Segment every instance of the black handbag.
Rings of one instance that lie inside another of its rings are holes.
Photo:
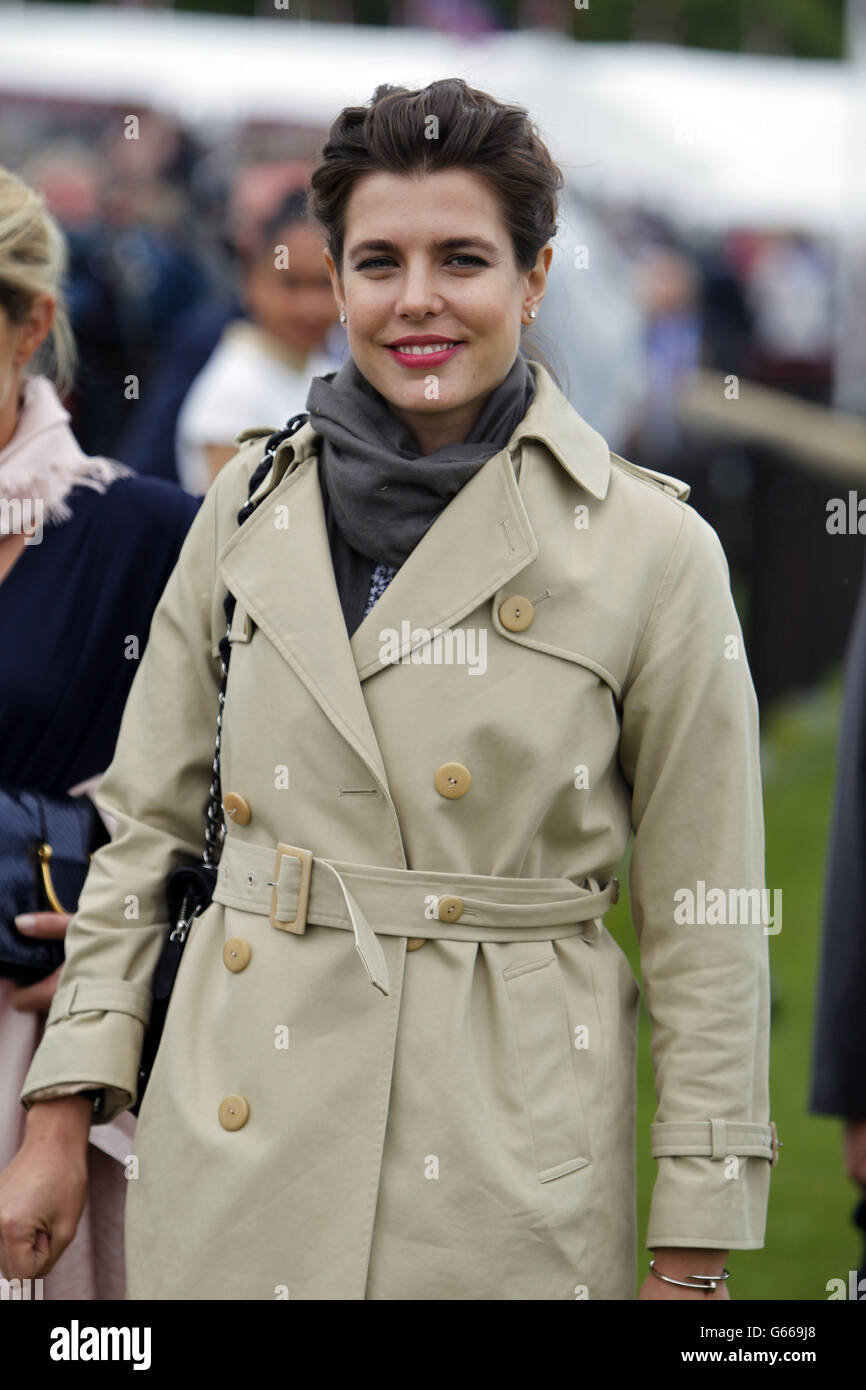
[[[14,924],[16,914],[49,911],[74,913],[95,849],[110,839],[93,802],[86,796],[53,795],[4,783],[0,788],[0,977],[8,978],[17,986],[28,986],[51,974],[64,960],[63,940],[35,939],[21,934]]]
[[[152,981],[152,1009],[143,1042],[139,1068],[136,1102],[130,1109],[134,1116],[138,1114],[156,1057],[181,959],[193,922],[210,904],[216,884],[219,852],[225,834],[219,768],[222,722],[231,646],[228,636],[236,603],[235,597],[228,591],[223,605],[227,622],[226,633],[219,643],[221,662],[221,682],[212,778],[205,820],[205,847],[202,860],[180,865],[169,874],[166,884],[166,897],[170,927],[155,969]],[[237,515],[238,526],[245,522],[259,504],[252,501],[252,496],[270,469],[277,447],[306,423],[308,416],[304,413],[292,417],[284,429],[269,437],[264,456],[251,476],[247,500]]]

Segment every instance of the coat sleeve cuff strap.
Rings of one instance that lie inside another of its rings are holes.
[[[700,1121],[657,1122],[651,1125],[651,1151],[654,1158],[681,1155],[703,1156],[721,1160],[731,1155],[751,1157],[762,1157],[774,1162],[777,1156],[778,1146],[774,1124],[766,1125],[722,1119],[708,1119]]]
[[[149,1019],[152,999],[150,989],[134,982],[95,979],[91,980],[77,980],[56,990],[46,1020],[46,1027],[75,1014],[90,1012],[117,1012],[132,1015],[146,1025]]]

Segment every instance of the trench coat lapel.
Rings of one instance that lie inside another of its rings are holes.
[[[399,658],[425,644],[423,637],[412,641],[411,630],[445,628],[455,625],[538,556],[539,543],[516,478],[512,461],[525,441],[538,440],[580,485],[599,500],[606,496],[610,474],[610,454],[605,439],[574,410],[544,367],[530,359],[537,389],[529,409],[504,448],[488,460],[442,511],[353,635],[351,644],[361,681],[390,663],[380,660],[380,633],[387,628],[401,634]],[[403,623],[410,622],[410,639],[402,641]]]
[[[383,787],[388,788],[385,766],[363,695],[349,641],[334,575],[317,471],[318,463],[314,453],[287,474],[222,548],[217,567],[224,582],[312,694],[332,723],[360,756]],[[287,507],[288,528],[279,528],[276,507]]]
[[[336,584],[314,454],[288,473],[223,547],[217,563],[223,581],[311,692],[327,716],[387,789],[386,772],[360,681],[389,663],[380,661],[380,630],[410,620],[412,629],[445,627],[457,622],[536,556],[539,548],[520,496],[510,456],[503,450],[487,461],[439,516],[349,641]],[[288,528],[277,527],[275,507],[287,507]]]
[[[538,555],[538,543],[519,492],[510,454],[505,449],[488,459],[441,512],[354,633],[350,644],[361,681],[430,640],[422,633],[451,628]],[[393,629],[398,635],[399,657],[380,658],[383,629]]]

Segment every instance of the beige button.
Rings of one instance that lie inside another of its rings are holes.
[[[245,969],[251,957],[251,948],[248,942],[241,938],[231,938],[226,943],[223,949],[223,962],[229,970],[236,973]]]
[[[534,618],[534,606],[529,599],[521,595],[511,595],[500,604],[498,611],[500,621],[507,630],[517,632],[522,631],[530,626]]]
[[[463,912],[463,902],[459,897],[449,896],[444,896],[439,899],[438,910],[437,914],[440,921],[445,922],[454,922],[459,920]]]
[[[234,793],[228,793],[223,800],[222,805],[227,816],[237,825],[245,825],[251,820],[251,810],[248,802],[242,795]]]
[[[407,951],[413,951],[418,949],[424,945],[426,938],[409,938],[407,941]]]
[[[224,1128],[230,1131],[238,1130],[245,1125],[249,1116],[249,1105],[246,1098],[238,1094],[226,1096],[221,1102],[219,1108],[219,1121]]]
[[[444,797],[451,799],[462,797],[468,790],[471,784],[471,773],[463,764],[454,762],[444,764],[438,768],[434,775],[434,785],[437,791]]]

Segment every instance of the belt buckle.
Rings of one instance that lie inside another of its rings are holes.
[[[300,935],[306,932],[306,918],[309,896],[313,856],[312,851],[279,843],[276,848],[277,856],[275,866],[269,922],[274,928]],[[276,919],[278,886],[281,860],[284,855],[289,855],[299,859],[301,866],[301,876],[298,891],[297,916],[291,921],[281,921]]]

